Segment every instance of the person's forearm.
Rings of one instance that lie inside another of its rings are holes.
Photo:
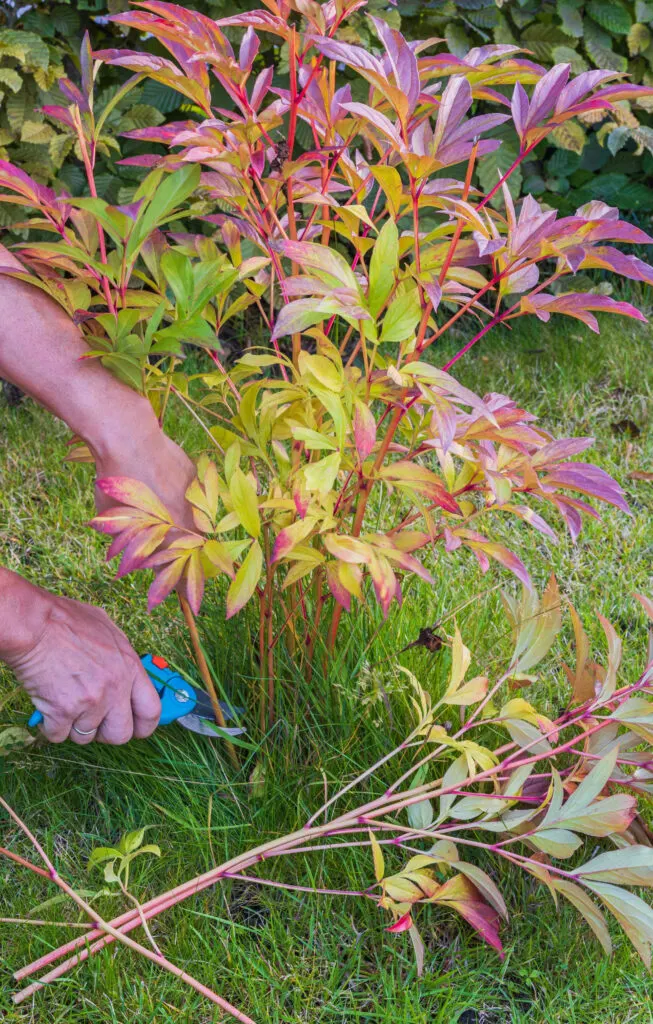
[[[0,661],[9,660],[33,644],[41,633],[47,620],[47,602],[42,591],[16,574],[0,566]]]
[[[88,347],[78,330],[62,308],[42,291],[24,282],[0,273],[0,375],[11,381],[62,420],[88,443],[96,457],[104,457],[117,447],[124,448],[159,428],[149,402],[113,376],[96,360],[79,360]],[[0,262],[5,266],[16,264],[17,269],[23,269],[6,250],[2,250]]]

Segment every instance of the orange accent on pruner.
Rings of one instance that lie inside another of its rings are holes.
[[[156,655],[152,657],[152,663],[157,667],[163,669],[168,668],[168,662],[161,656]]]

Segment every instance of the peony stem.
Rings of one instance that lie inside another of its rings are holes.
[[[226,728],[226,722],[219,701],[210,671],[202,650],[198,631],[194,615],[186,599],[179,593],[179,601],[191,639],[196,663],[201,676],[209,695],[217,724],[222,728]],[[226,746],[232,764],[236,771],[240,771],[240,763],[234,746],[230,739],[225,739]]]

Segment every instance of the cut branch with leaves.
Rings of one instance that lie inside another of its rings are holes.
[[[573,611],[577,664],[568,674],[572,689],[566,692],[567,710],[554,722],[514,692],[514,683],[540,664],[549,652],[561,627],[563,607],[554,577],[541,598],[525,589],[521,601],[505,600],[514,638],[513,654],[504,672],[468,677],[473,658],[457,627],[453,636],[450,676],[442,692],[429,692],[407,672],[415,725],[403,742],[326,801],[299,831],[272,839],[104,924],[90,907],[76,899],[92,920],[93,929],[15,973],[18,980],[48,969],[13,998],[19,1003],[117,939],[144,953],[126,934],[170,907],[219,882],[246,876],[248,881],[339,898],[366,898],[390,916],[389,933],[410,933],[420,974],[426,953],[417,926],[418,915],[431,911],[459,914],[484,941],[503,955],[501,933],[510,914],[499,884],[473,860],[479,849],[496,861],[527,872],[546,887],[557,906],[561,896],[573,904],[608,955],[613,947],[603,909],[612,914],[649,967],[653,945],[653,910],[631,887],[653,887],[653,853],[645,829],[638,826],[639,804],[653,793],[653,660],[634,683],[619,685],[621,643],[612,625],[601,618],[609,653],[589,663],[589,644],[577,614]],[[250,873],[277,858],[362,847],[370,850],[370,886],[365,890],[300,886]],[[121,864],[139,848],[143,833],[133,833],[119,848],[96,851],[91,860]],[[465,709],[467,716],[455,734],[440,723],[453,706]],[[366,792],[381,794],[356,806],[351,794],[364,783]],[[9,854],[18,864],[45,874],[17,854]],[[171,969],[164,957],[146,950],[149,959]],[[636,594],[646,613],[652,612],[650,599]],[[61,885],[54,867],[46,860],[50,876]],[[394,763],[397,767],[392,785],[386,783]],[[597,839],[611,845],[596,853]],[[587,691],[587,672],[593,676],[591,695]],[[184,977],[199,992],[201,984]]]

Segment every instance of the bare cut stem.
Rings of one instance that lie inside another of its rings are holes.
[[[155,963],[189,985],[243,1024],[257,1024],[253,1020],[210,989],[162,956],[136,942],[99,917],[96,910],[74,891],[70,885],[60,876],[49,858],[30,830],[4,799],[0,796],[0,804],[29,839],[46,866],[50,878],[79,908],[85,912],[98,929],[110,935],[116,940]],[[14,1003],[22,1001],[22,992],[14,997]],[[37,989],[42,987],[42,982],[36,982]]]
[[[197,666],[210,698],[216,721],[221,728],[226,728],[226,723],[215,688],[212,677],[202,650],[196,623],[191,609],[186,599],[180,593],[179,601],[190,636]],[[225,739],[227,750],[234,767],[238,772],[241,766],[234,746],[229,739]]]

